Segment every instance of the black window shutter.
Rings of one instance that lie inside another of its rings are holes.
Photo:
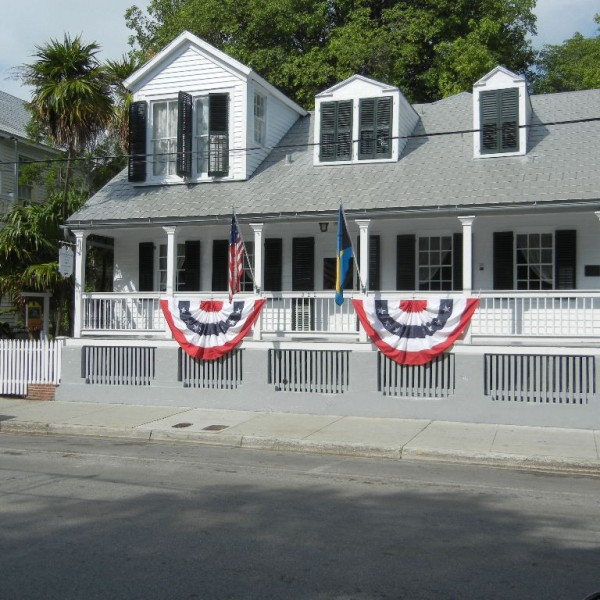
[[[301,238],[293,238],[292,275],[292,290],[297,291],[310,291],[314,290],[314,275],[315,245],[313,237],[305,237]]]
[[[494,232],[493,237],[493,288],[496,290],[512,290],[514,287],[514,247],[513,232]]]
[[[212,266],[212,291],[228,291],[228,254],[229,244],[228,240],[214,240],[213,243]]]
[[[455,233],[453,236],[453,254],[452,258],[453,262],[453,290],[458,291],[463,289],[463,233]]]
[[[140,182],[145,181],[146,177],[147,127],[147,101],[138,101],[131,104],[129,108],[129,148],[128,171],[128,180],[132,182]]]
[[[396,290],[416,290],[416,237],[413,233],[406,235],[397,235],[397,267]]]
[[[387,158],[391,157],[392,117],[392,97],[383,97],[377,98],[361,99],[359,106],[360,133],[359,144],[359,159],[364,159]]]
[[[138,268],[139,280],[138,291],[145,292],[154,291],[154,242],[144,242],[139,244],[139,259]]]
[[[517,88],[487,91],[480,94],[481,136],[481,154],[489,154],[511,151],[518,151],[519,147],[519,92]]]
[[[180,288],[184,291],[200,291],[200,240],[185,241],[185,257],[183,267],[183,274],[184,276],[183,287],[180,283]]]
[[[369,263],[368,268],[369,272],[368,276],[369,284],[369,290],[380,290],[380,235],[369,235]],[[356,245],[357,263],[360,269],[360,259],[361,255],[360,244],[360,236],[357,237]],[[360,279],[357,283],[357,289],[360,289]]]
[[[482,92],[480,96],[481,148],[480,150],[482,154],[488,153],[496,153],[498,150],[498,95],[497,90]]]
[[[282,238],[266,238],[264,244],[264,290],[269,291],[282,291],[282,268],[283,264],[282,249]]]
[[[208,175],[221,177],[227,175],[229,170],[229,94],[209,94],[209,160]]]
[[[557,230],[555,233],[555,288],[561,290],[576,290],[576,230]]]
[[[336,128],[336,102],[327,102],[321,104],[320,113],[320,161],[326,162],[335,160]]]
[[[193,100],[190,94],[180,91],[178,97],[178,117],[177,140],[177,151],[176,172],[179,177],[191,177],[192,173],[192,138],[193,134],[192,125],[192,121],[193,117],[192,112]]]
[[[320,161],[326,161],[351,160],[352,156],[352,100],[347,101],[329,102],[321,103],[320,113],[321,117],[320,126]]]

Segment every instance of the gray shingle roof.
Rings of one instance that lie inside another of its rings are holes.
[[[26,126],[30,119],[30,115],[26,108],[26,102],[5,92],[0,91],[0,130],[11,135],[16,135],[22,137],[27,137]]]
[[[473,133],[431,136],[439,132],[472,130],[472,95],[464,93],[430,104],[414,105],[421,117],[398,162],[313,167],[312,115],[299,119],[279,145],[248,181],[162,186],[134,186],[128,182],[126,170],[118,175],[93,197],[69,221],[80,226],[118,224],[127,221],[164,222],[191,219],[213,219],[230,214],[233,205],[240,216],[269,218],[294,214],[317,215],[324,212],[334,215],[341,201],[347,212],[358,214],[363,210],[427,210],[460,207],[466,209],[527,203],[587,201],[600,206],[600,121],[559,125],[543,125],[550,122],[600,117],[600,90],[531,96],[534,126],[529,133],[528,152],[525,156],[473,159]],[[293,159],[290,165],[285,161],[288,151]]]

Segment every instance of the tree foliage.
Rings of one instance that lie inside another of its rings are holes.
[[[316,93],[357,72],[399,86],[411,101],[432,101],[471,87],[474,81],[499,63],[516,72],[525,72],[532,63],[534,55],[527,37],[535,32],[534,0],[151,0],[147,14],[134,5],[126,13],[127,24],[133,33],[129,41],[146,60],[186,29],[233,56],[256,71],[302,105],[311,107]]]
[[[594,38],[586,38],[578,33],[560,45],[546,45],[539,53],[537,59],[538,71],[535,78],[533,87],[536,93],[548,93],[600,88],[600,27],[599,32]],[[600,26],[600,13],[595,16],[595,22]]]

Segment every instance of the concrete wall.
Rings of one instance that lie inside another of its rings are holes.
[[[417,398],[385,396],[377,390],[377,351],[368,344],[323,344],[324,349],[334,350],[354,348],[350,353],[348,392],[338,394],[326,394],[276,391],[275,386],[267,383],[268,360],[267,343],[262,349],[258,343],[243,346],[243,384],[235,390],[185,388],[177,379],[178,365],[178,347],[173,342],[143,343],[156,347],[156,376],[149,386],[103,385],[86,384],[82,378],[82,347],[78,344],[67,344],[63,351],[62,382],[56,393],[57,400],[154,405],[183,406],[240,410],[405,418],[422,418],[438,420],[542,426],[553,426],[596,429],[600,426],[600,349],[532,349],[540,354],[575,354],[595,356],[595,394],[590,395],[585,404],[562,404],[509,401],[495,401],[484,395],[484,354],[510,351],[506,348],[456,346],[453,352],[455,356],[455,392],[445,398]],[[109,341],[96,341],[92,343],[109,345]],[[525,349],[519,348],[518,353],[525,353]]]

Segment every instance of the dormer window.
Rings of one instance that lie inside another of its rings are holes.
[[[259,145],[265,145],[266,141],[266,97],[260,94],[256,93],[254,95],[254,142]]]
[[[501,89],[481,92],[480,97],[481,125],[481,154],[512,152],[517,152],[519,148],[519,91],[516,87],[509,89]]]
[[[392,157],[392,110],[393,102],[391,96],[373,98],[363,98],[358,100],[358,143],[357,160],[373,160]],[[339,161],[351,161],[354,157],[354,100],[349,100],[330,102],[323,102],[320,106],[320,162]]]
[[[130,126],[129,131],[131,155],[129,169],[129,181],[146,181],[146,164],[152,164],[151,174],[153,178],[175,180],[175,177],[190,179],[198,179],[204,177],[223,177],[229,175],[229,94],[225,93],[210,94],[194,98],[185,92],[180,92],[177,99],[151,102],[151,122],[149,127],[150,139],[146,147],[147,113],[147,101],[133,102],[130,111]]]

